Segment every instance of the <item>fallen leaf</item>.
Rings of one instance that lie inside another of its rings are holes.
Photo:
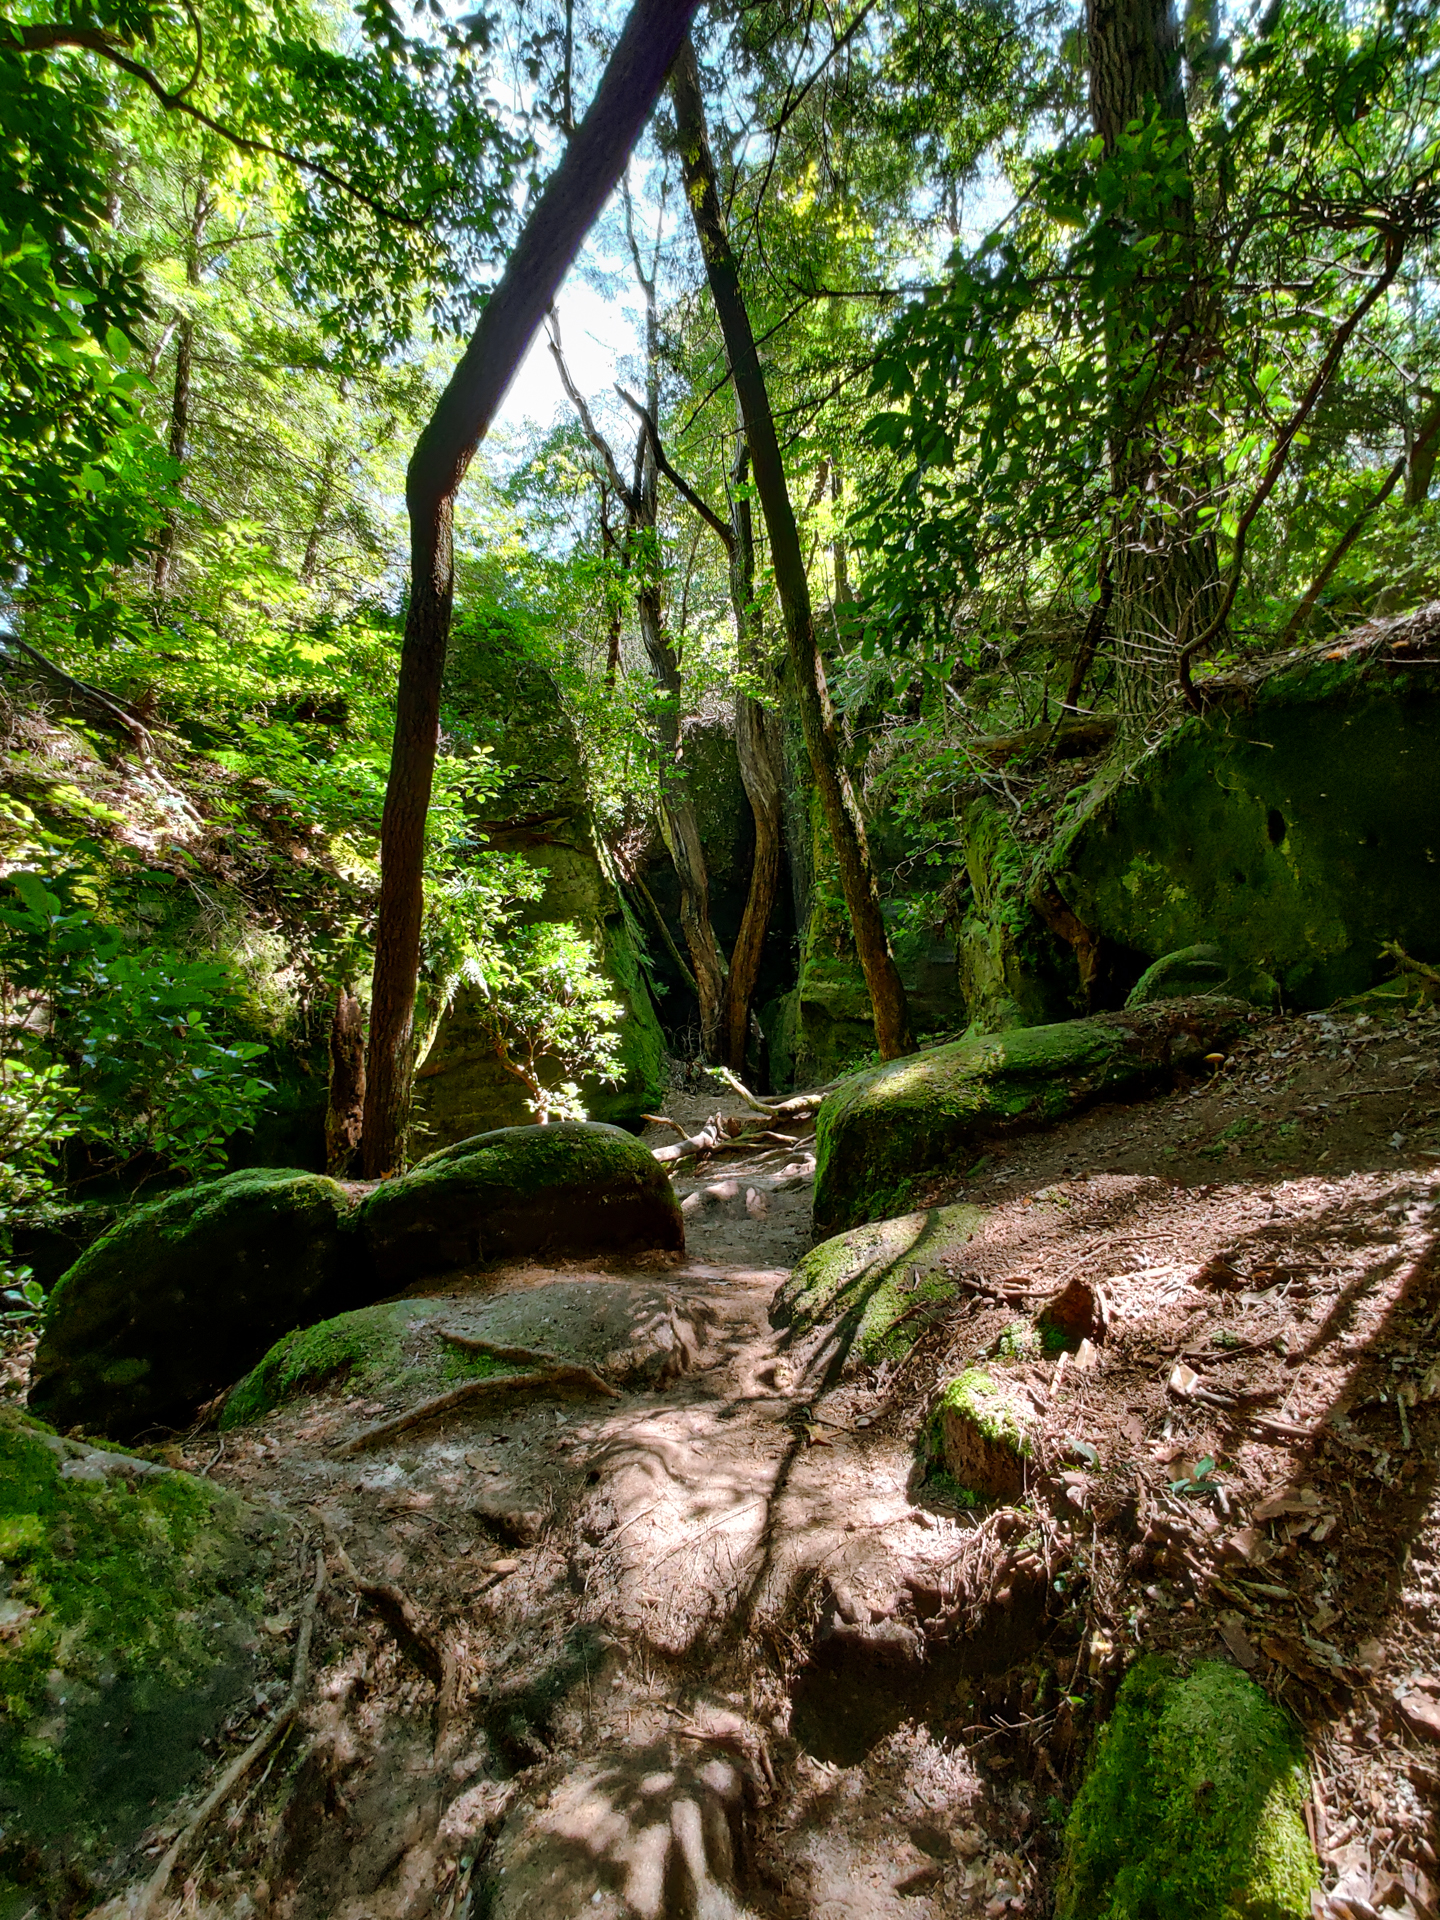
[[[822,1446],[829,1447],[833,1444],[824,1427],[814,1423],[807,1423],[803,1429],[808,1443],[812,1446]]]
[[[1255,1647],[1246,1634],[1238,1618],[1232,1614],[1224,1614],[1219,1619],[1219,1632],[1226,1646],[1241,1667],[1249,1672],[1257,1665],[1259,1656]]]
[[[1299,1489],[1284,1489],[1269,1496],[1254,1508],[1251,1519],[1258,1523],[1289,1515],[1309,1515],[1318,1517],[1320,1497],[1312,1487],[1306,1487]]]
[[[1190,1398],[1199,1382],[1199,1375],[1183,1361],[1176,1361],[1168,1381],[1169,1389],[1182,1398]]]
[[[521,1562],[515,1558],[504,1558],[491,1562],[485,1569],[487,1573],[498,1575],[507,1575],[517,1570]]]

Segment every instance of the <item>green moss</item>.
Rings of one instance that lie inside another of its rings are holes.
[[[892,1218],[833,1237],[808,1253],[787,1278],[771,1312],[775,1323],[804,1332],[831,1321],[840,1322],[850,1361],[871,1364],[906,1353],[928,1324],[927,1304],[941,1304],[955,1293],[954,1261],[985,1219],[982,1209],[961,1205]]]
[[[388,1391],[402,1385],[413,1392],[440,1391],[446,1383],[522,1371],[481,1355],[469,1354],[436,1338],[430,1323],[449,1314],[448,1302],[401,1301],[351,1312],[288,1335],[274,1346],[229,1395],[219,1424],[227,1430],[256,1422],[287,1401],[342,1381],[358,1391]]]
[[[1012,1400],[987,1371],[972,1367],[951,1380],[943,1390],[937,1406],[937,1416],[942,1420],[945,1413],[954,1413],[968,1420],[985,1441],[1028,1459],[1031,1450],[1028,1431],[1018,1419]]]
[[[0,1547],[6,1582],[0,1590],[0,1835],[0,1871],[42,1890],[49,1877],[127,1846],[152,1815],[152,1805],[179,1792],[202,1758],[200,1747],[253,1671],[259,1559],[246,1537],[256,1524],[234,1496],[189,1476],[145,1466],[124,1453],[63,1442],[11,1413],[0,1413]]]
[[[457,1143],[422,1160],[409,1174],[379,1186],[361,1206],[361,1224],[378,1273],[396,1288],[424,1275],[542,1250],[576,1254],[637,1248],[683,1249],[683,1218],[669,1178],[647,1147],[621,1129],[592,1122],[498,1129]]]
[[[822,1232],[878,1217],[897,1186],[941,1170],[959,1172],[973,1160],[979,1138],[997,1129],[1056,1121],[1097,1097],[1141,1090],[1185,1061],[1196,1061],[1239,1027],[1244,1016],[1236,1003],[1204,1000],[966,1039],[850,1077],[825,1100],[818,1118],[814,1217]]]
[[[251,1169],[183,1190],[131,1212],[90,1247],[62,1279],[47,1301],[31,1393],[32,1408],[63,1428],[82,1423],[88,1429],[128,1438],[157,1426],[178,1426],[261,1355],[279,1334],[345,1306],[363,1304],[380,1293],[353,1225],[348,1198],[337,1182],[293,1169]]]
[[[962,841],[973,902],[961,925],[957,944],[959,976],[971,1036],[1054,1022],[1078,1010],[1078,982],[1073,961],[1033,911],[1029,893],[1031,858],[1016,840],[1010,819],[986,798],[973,801],[963,816]]]
[[[1112,782],[1062,835],[1051,857],[1051,873],[1065,901],[1085,925],[1119,946],[1154,959],[1206,943],[1223,949],[1228,967],[1275,981],[1290,1006],[1319,1008],[1373,986],[1387,970],[1380,945],[1395,939],[1422,960],[1440,960],[1440,793],[1433,778],[1440,701],[1427,676],[1366,672],[1353,659],[1325,666],[1311,657],[1256,689],[1252,711],[1185,723],[1124,782]]]
[[[1146,1657],[1127,1675],[1067,1824],[1065,1853],[1055,1912],[1057,1920],[1306,1920],[1319,1871],[1304,1825],[1305,1769],[1303,1747],[1294,1726],[1255,1684],[1233,1666],[1202,1662],[1188,1675],[1162,1658]]]

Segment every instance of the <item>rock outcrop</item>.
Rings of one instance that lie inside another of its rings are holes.
[[[544,895],[525,910],[533,922],[572,922],[590,943],[613,996],[625,1008],[619,1028],[619,1084],[584,1083],[581,1090],[591,1119],[632,1124],[661,1101],[666,1085],[664,1041],[642,967],[642,934],[629,912],[591,818],[578,742],[551,675],[496,634],[486,634],[484,646],[467,645],[463,634],[452,649],[453,694],[481,744],[489,747],[507,779],[473,826],[488,846],[521,856],[545,875]],[[421,1138],[442,1147],[484,1131],[530,1120],[523,1088],[499,1063],[477,1015],[475,990],[462,984],[440,1021],[438,1032],[416,1079],[415,1116]]]
[[[1148,1655],[1130,1669],[1099,1740],[1091,1768],[1069,1815],[1055,1920],[1124,1920],[1150,1914],[1201,1920],[1307,1920],[1320,1873],[1305,1825],[1306,1765],[1298,1729],[1255,1683],[1233,1666],[1203,1661],[1186,1674],[1176,1664]]]
[[[253,1169],[180,1191],[130,1212],[92,1245],[61,1279],[46,1304],[29,1401],[32,1410],[61,1429],[77,1425],[121,1439],[190,1422],[198,1408],[258,1359],[280,1334],[381,1294],[343,1189],[330,1179],[290,1169]]]
[[[846,1364],[870,1364],[901,1357],[925,1329],[932,1311],[938,1311],[956,1292],[959,1255],[986,1217],[977,1207],[958,1205],[886,1219],[837,1235],[809,1251],[784,1282],[770,1311],[773,1324],[790,1329],[798,1339],[823,1326],[832,1326]]]
[[[360,1207],[360,1221],[372,1261],[387,1290],[395,1290],[425,1276],[498,1258],[545,1253],[574,1255],[647,1249],[680,1250],[684,1247],[683,1216],[669,1179],[649,1149],[621,1128],[589,1122],[502,1128],[461,1141],[419,1162],[408,1174],[377,1187]]]
[[[1129,1096],[1164,1082],[1177,1068],[1195,1065],[1234,1034],[1248,1016],[1249,1008],[1214,996],[963,1040],[850,1076],[823,1102],[818,1119],[814,1215],[817,1231],[830,1232],[901,1211],[918,1181],[943,1171],[961,1174],[985,1135],[1057,1121],[1097,1098]]]

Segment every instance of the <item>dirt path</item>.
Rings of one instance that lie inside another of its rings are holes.
[[[296,1517],[294,1572],[273,1593],[278,1665],[292,1641],[308,1540],[326,1542],[330,1562],[306,1732],[193,1873],[189,1912],[375,1920],[390,1916],[777,1915],[835,1920],[1045,1911],[1064,1812],[1089,1735],[1129,1657],[1145,1647],[1240,1660],[1304,1719],[1319,1786],[1312,1817],[1331,1884],[1395,1915],[1433,1913],[1440,1715],[1435,1636],[1440,1624],[1440,1285],[1433,1260],[1440,1035],[1428,1014],[1375,1032],[1343,1022],[1276,1022],[1239,1049],[1219,1081],[1012,1143],[935,1189],[988,1207],[953,1299],[902,1362],[838,1373],[823,1334],[795,1342],[768,1321],[775,1289],[809,1239],[809,1143],[737,1153],[679,1173],[689,1251],[640,1262],[489,1269],[416,1294],[415,1342],[444,1327],[565,1354],[601,1371],[617,1394],[487,1399],[372,1447],[345,1448],[414,1399],[402,1376],[371,1393],[321,1392],[228,1439],[212,1476]],[[991,1348],[1017,1314],[1077,1274],[1105,1288],[1112,1327],[1090,1370],[1021,1366],[1040,1431],[1034,1486],[1021,1506],[981,1514],[948,1507],[917,1444],[937,1382]],[[674,1104],[686,1127],[727,1104],[713,1098]],[[264,1690],[229,1737],[246,1739],[271,1704]],[[1177,1361],[1212,1398],[1176,1396]]]

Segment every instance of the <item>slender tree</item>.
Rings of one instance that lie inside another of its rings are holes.
[[[889,1059],[913,1050],[905,991],[888,942],[863,822],[844,764],[838,725],[830,701],[816,636],[808,580],[765,380],[718,191],[695,55],[688,36],[675,64],[671,91],[686,189],[749,446],[755,485],[769,535],[771,558],[806,745],[836,855],[840,879],[872,1005],[877,1042],[882,1058]]]
[[[465,351],[416,446],[406,477],[411,539],[411,575],[391,763],[381,831],[381,875],[367,1068],[363,1160],[367,1177],[391,1173],[401,1159],[413,1064],[412,1031],[419,962],[425,825],[438,742],[439,705],[453,602],[453,502],[476,450],[585,236],[617,183],[686,35],[697,0],[636,0],[589,109],[536,204]]]

